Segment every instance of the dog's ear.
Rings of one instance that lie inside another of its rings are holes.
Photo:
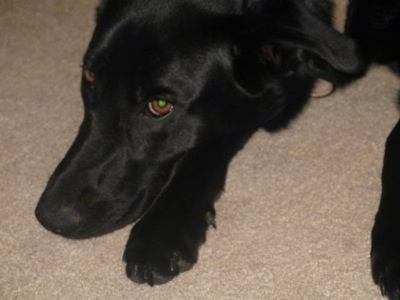
[[[336,30],[322,22],[318,22],[317,18],[313,23],[310,18],[306,20],[310,22],[303,22],[302,27],[281,26],[276,26],[276,29],[268,33],[268,38],[270,42],[284,48],[301,50],[305,53],[304,58],[310,58],[314,55],[330,65],[334,70],[348,74],[357,73],[362,66],[359,56],[356,43],[348,37],[336,31]],[[271,25],[270,29],[274,28]]]
[[[250,76],[241,73],[246,64],[251,66],[248,71],[254,70],[258,72],[267,66],[269,71],[274,70],[282,74],[283,71],[299,71],[303,75],[313,77],[320,77],[330,80],[333,73],[345,75],[357,74],[362,71],[364,66],[359,58],[356,43],[351,39],[332,28],[329,23],[329,7],[318,7],[327,9],[326,14],[319,12],[319,17],[317,11],[305,5],[303,1],[291,0],[270,1],[248,0],[244,3],[243,14],[237,21],[237,33],[235,45],[235,52],[239,62],[240,69],[239,73],[245,78]]]

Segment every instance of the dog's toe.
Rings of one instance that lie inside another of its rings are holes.
[[[164,261],[158,261],[158,263],[153,262],[149,260],[140,262],[138,261],[134,262],[130,259],[124,258],[127,262],[126,271],[127,275],[133,282],[141,284],[146,283],[151,286],[164,284],[170,281],[180,273],[188,270],[194,265],[183,259],[178,251],[175,251],[169,259]]]
[[[195,254],[191,255],[189,249],[181,245],[177,245],[169,243],[162,243],[160,240],[156,243],[147,243],[149,240],[136,240],[135,243],[131,243],[128,245],[124,255],[124,259],[127,264],[126,267],[126,274],[133,282],[142,284],[143,283],[149,284],[150,286],[164,284],[171,280],[179,274],[190,269],[195,264]]]
[[[372,269],[373,277],[375,282],[380,288],[382,295],[392,300],[400,300],[400,263],[396,260],[386,258],[385,255],[380,255],[376,253],[372,257]]]
[[[127,264],[126,268],[126,272],[129,279],[130,278],[133,282],[141,284],[146,283],[150,285],[151,286],[158,285],[166,283],[171,280],[177,275],[173,274],[165,275],[167,274],[161,274],[157,272],[151,268],[142,265],[136,264],[135,265]]]

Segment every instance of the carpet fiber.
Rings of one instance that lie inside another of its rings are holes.
[[[166,285],[153,288],[134,284],[125,277],[122,255],[129,232],[129,227],[103,237],[81,241],[68,240],[45,231],[35,220],[34,208],[49,176],[73,140],[82,117],[82,107],[79,92],[81,58],[92,32],[96,0],[77,1],[57,0],[0,0],[0,130],[0,299],[214,299],[284,299],[380,299],[380,294],[371,279],[369,261],[370,233],[380,196],[380,175],[385,140],[398,118],[395,101],[399,80],[383,67],[374,67],[366,77],[350,87],[325,98],[312,101],[303,114],[289,129],[273,135],[261,131],[254,136],[243,151],[232,162],[224,194],[217,205],[218,230],[210,230],[207,243],[201,248],[199,263],[189,272]]]

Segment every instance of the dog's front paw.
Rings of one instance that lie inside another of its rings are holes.
[[[177,227],[170,224],[165,226],[160,226],[160,224],[151,224],[154,226],[143,226],[139,223],[132,231],[131,236],[128,242],[124,255],[124,259],[127,264],[126,269],[127,276],[133,281],[137,283],[147,283],[151,286],[166,283],[175,277],[180,273],[189,270],[197,261],[199,245],[203,242],[205,233],[200,235],[190,233],[187,227]]]
[[[380,250],[373,249],[371,254],[372,272],[373,277],[376,284],[380,287],[382,295],[387,297],[392,300],[400,300],[400,252],[397,252],[397,255],[393,256],[391,251],[386,251],[383,249],[378,249]]]
[[[137,283],[146,283],[152,286],[166,283],[182,272],[190,269],[194,263],[182,257],[182,254],[178,251],[166,252],[154,249],[129,249],[129,252],[125,252],[125,260],[127,264],[126,269],[127,276],[133,281]]]
[[[392,300],[400,300],[400,233],[397,218],[393,218],[378,214],[376,220],[372,233],[371,264],[373,280],[380,287],[382,295]]]

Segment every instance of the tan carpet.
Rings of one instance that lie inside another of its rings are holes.
[[[80,62],[93,27],[93,9],[97,0],[76,1],[58,0],[0,0],[0,154],[0,299],[229,299],[381,299],[378,290],[372,283],[369,266],[370,231],[379,200],[381,164],[385,139],[398,117],[394,101],[399,81],[384,68],[374,68],[367,77],[346,90],[324,99],[314,100],[299,120],[293,124],[291,129],[272,136],[260,131],[233,162],[226,187],[226,192],[218,203],[218,230],[209,231],[208,242],[202,247],[199,263],[189,272],[167,285],[154,288],[132,284],[124,275],[124,265],[121,258],[130,228],[96,239],[81,241],[68,240],[49,233],[39,226],[34,217],[34,208],[49,176],[73,139],[82,116],[79,88]]]

